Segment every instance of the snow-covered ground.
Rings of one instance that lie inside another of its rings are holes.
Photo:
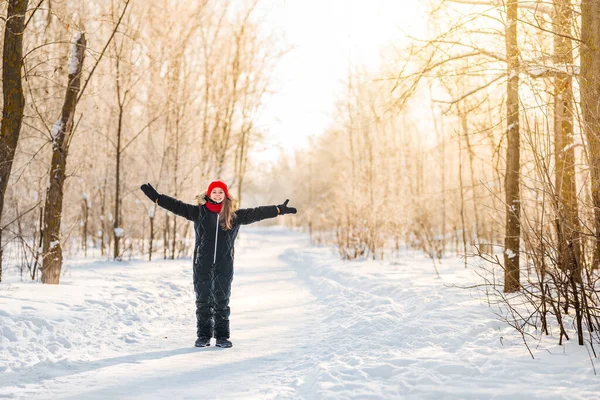
[[[232,349],[194,348],[195,332],[194,300],[190,260],[122,262],[71,260],[59,286],[19,282],[17,276],[8,276],[0,286],[0,398],[53,399],[270,399],[274,398],[315,399],[381,399],[400,398],[423,399],[530,399],[597,399],[600,395],[600,377],[595,376],[586,348],[570,343],[558,347],[556,338],[548,338],[532,349],[536,359],[532,359],[517,334],[498,321],[477,290],[467,290],[452,286],[476,284],[476,275],[458,259],[438,265],[442,277],[437,279],[430,260],[418,253],[408,253],[392,262],[343,262],[328,248],[310,247],[306,235],[277,228],[248,228],[243,231],[236,247],[236,269],[232,298]]]

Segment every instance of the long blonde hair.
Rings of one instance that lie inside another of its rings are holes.
[[[230,195],[224,199],[222,203],[222,208],[220,214],[221,227],[225,230],[231,230],[233,226],[233,221],[235,217],[235,213],[238,209],[239,205],[239,201]],[[196,198],[199,205],[204,205],[207,201],[206,199],[207,195],[197,195]]]

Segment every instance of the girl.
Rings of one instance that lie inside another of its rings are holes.
[[[214,334],[217,347],[231,347],[229,318],[230,314],[229,301],[233,276],[234,245],[240,226],[285,214],[295,214],[298,210],[287,206],[289,199],[279,206],[264,206],[255,208],[237,209],[235,201],[229,195],[227,185],[221,181],[215,181],[210,184],[202,202],[198,205],[191,205],[157,192],[149,183],[141,185],[141,189],[147,197],[160,206],[193,222],[196,236],[193,263],[194,288],[196,295],[197,338],[194,346],[199,347],[210,346],[210,341]]]

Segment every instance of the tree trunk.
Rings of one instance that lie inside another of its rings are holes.
[[[32,269],[31,275],[31,279],[34,280],[36,279],[36,275],[39,268],[39,257],[41,253],[40,249],[42,248],[43,244],[43,208],[40,208],[39,223],[39,241],[35,250],[35,256]]]
[[[62,249],[60,243],[60,229],[62,209],[66,162],[79,90],[80,90],[82,66],[85,54],[86,41],[84,34],[79,34],[73,46],[69,70],[67,89],[60,119],[55,124],[52,129],[53,141],[53,151],[49,177],[49,182],[44,209],[43,261],[42,266],[42,283],[58,284],[62,265]]]
[[[179,134],[180,136],[179,127],[180,123],[179,108],[177,105],[175,108],[176,112],[175,123],[175,138],[174,161],[174,171],[173,175],[174,183],[174,197],[177,198],[179,194],[178,190],[178,186],[179,160]],[[173,218],[173,225],[171,243],[171,253],[170,257],[172,260],[175,259],[176,245],[177,222],[177,218]]]
[[[149,261],[153,260],[152,259],[153,248],[154,234],[154,227],[156,204],[150,209],[149,213],[150,223],[150,228],[149,249]]]
[[[101,233],[100,240],[101,256],[104,257],[106,249],[106,243],[105,239],[107,230],[107,222],[105,214],[106,205],[107,181],[106,174],[105,176],[103,185],[100,191],[101,201],[100,207],[101,207],[100,211]]]
[[[11,171],[17,144],[19,138],[25,104],[25,100],[23,92],[21,72],[23,53],[23,39],[25,14],[28,4],[28,0],[8,0],[7,16],[4,35],[4,42],[2,64],[3,110],[0,131],[0,219],[3,211],[6,190]],[[2,248],[1,244],[2,234],[2,229],[0,224],[0,283],[2,279]]]
[[[89,199],[86,194],[83,199],[82,207],[83,215],[82,238],[82,247],[84,251],[84,256],[87,257],[87,247],[88,233],[89,211]]]
[[[465,269],[468,265],[467,248],[467,242],[465,220],[465,208],[464,193],[463,170],[462,145],[461,134],[458,134],[458,156],[459,170],[458,172],[459,176],[460,198],[461,205],[460,206],[460,213],[462,233],[463,250]],[[462,133],[465,137],[468,135],[468,125],[466,113],[462,112],[460,114]]]
[[[517,0],[507,1],[507,23],[506,38],[507,72],[508,76],[507,89],[507,147],[505,185],[506,220],[504,262],[505,273],[504,292],[517,292],[520,288],[519,254],[520,250],[520,200],[519,196],[520,154],[519,119],[519,82],[518,77],[519,55],[517,37]]]
[[[558,232],[558,266],[563,270],[568,270],[573,273],[577,282],[581,282],[581,272],[576,266],[582,264],[576,261],[581,260],[580,227],[578,216],[575,164],[575,157],[573,145],[573,107],[572,76],[568,71],[555,77],[554,105],[555,164],[556,168],[555,174],[556,200],[556,213]],[[554,39],[554,64],[559,65],[573,65],[571,34],[572,13],[570,0],[555,0],[553,22],[555,32]]]
[[[177,218],[174,218],[173,221],[173,226],[171,242],[171,252],[170,259],[175,259],[176,243],[177,222]]]
[[[470,179],[472,191],[473,215],[475,219],[475,231],[472,237],[478,250],[486,253],[491,254],[492,250],[490,244],[482,243],[482,239],[484,230],[481,223],[478,212],[478,205],[477,200],[478,198],[477,181],[475,177],[474,158],[474,153],[470,142],[469,133],[466,128],[468,127],[465,124],[465,142],[469,159]]]
[[[123,112],[122,106],[120,104],[119,111],[117,137],[115,182],[115,208],[113,224],[113,234],[114,240],[113,255],[113,259],[116,260],[120,259],[120,242],[119,242],[121,234],[120,219],[119,217],[120,213],[120,175],[121,153],[122,120]]]
[[[247,162],[247,158],[249,143],[249,138],[251,133],[252,127],[251,123],[248,124],[244,123],[240,132],[240,136],[235,155],[235,174],[237,178],[238,182],[238,195],[237,199],[240,205],[242,202],[242,196],[244,179]]]
[[[169,218],[170,220],[168,213],[165,213],[165,224],[163,230],[163,259],[167,259],[168,248],[169,230]]]
[[[584,120],[584,130],[587,139],[589,163],[591,179],[592,200],[594,207],[594,225],[596,242],[594,247],[593,268],[598,269],[600,261],[600,0],[581,0],[581,39],[582,43],[580,52],[581,56],[581,68],[580,79],[582,112]]]
[[[122,229],[120,226],[120,182],[121,150],[121,144],[124,108],[124,96],[121,95],[121,78],[119,53],[117,54],[115,59],[116,65],[116,85],[117,97],[119,109],[117,131],[116,156],[115,187],[115,208],[113,224],[113,236],[114,240],[113,255],[113,260],[120,260],[120,238],[122,235]]]

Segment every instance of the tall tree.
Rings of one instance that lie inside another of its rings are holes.
[[[73,130],[74,117],[81,84],[81,74],[86,45],[85,34],[79,34],[74,43],[69,68],[69,73],[66,94],[60,117],[53,127],[52,132],[52,159],[49,174],[49,182],[44,209],[43,249],[42,278],[42,283],[59,284],[62,263],[62,250],[60,242],[60,230],[63,200],[63,191],[66,174],[66,161]]]
[[[25,15],[29,0],[9,0],[5,27],[2,68],[3,104],[3,111],[0,130],[0,217],[2,216],[7,186],[13,163],[16,148],[20,133],[25,105],[25,100],[23,92],[21,71],[23,56],[23,37],[25,25]],[[2,233],[2,225],[0,225],[0,283],[2,279],[2,249],[1,245]]]
[[[118,110],[117,137],[115,148],[116,167],[115,170],[115,202],[113,226],[114,247],[113,248],[113,259],[120,259],[120,239],[123,234],[123,230],[121,226],[121,183],[120,179],[121,169],[121,157],[123,150],[122,146],[123,126],[123,117],[128,96],[131,92],[129,87],[123,88],[123,81],[129,82],[121,76],[123,74],[121,66],[122,60],[122,56],[121,51],[123,51],[125,38],[122,39],[120,47],[116,41],[114,42],[115,52],[115,80]]]
[[[578,280],[581,273],[577,267],[580,263],[581,251],[579,232],[580,228],[578,213],[576,184],[575,157],[573,145],[573,106],[572,73],[569,69],[573,62],[571,31],[572,17],[572,6],[570,0],[554,0],[553,24],[554,28],[554,64],[560,72],[555,79],[554,96],[554,135],[555,161],[556,169],[555,173],[556,201],[556,222],[558,242],[558,265],[560,269],[572,271]]]
[[[595,247],[594,245],[593,267],[598,269],[600,262],[600,0],[581,0],[581,67],[580,79],[582,112],[584,120],[584,130],[588,144],[587,151],[591,173],[591,182],[592,200],[594,211]]]
[[[507,126],[507,146],[505,184],[506,217],[504,263],[505,275],[504,292],[517,292],[520,287],[519,255],[520,251],[520,148],[519,125],[519,78],[518,74],[519,60],[519,51],[517,37],[518,4],[516,0],[506,2],[506,17],[507,21],[506,36],[506,48],[507,70],[508,75],[506,104],[507,116],[506,120]]]
[[[138,132],[125,144],[124,132],[125,128],[126,110],[134,98],[132,89],[139,83],[141,75],[135,76],[131,73],[132,67],[140,56],[133,56],[134,51],[132,43],[138,32],[138,27],[132,24],[135,19],[130,16],[129,20],[123,24],[120,43],[116,38],[113,42],[113,57],[115,64],[114,82],[117,101],[117,114],[116,141],[112,143],[115,148],[115,187],[113,225],[113,259],[121,259],[120,241],[124,234],[122,223],[122,207],[121,178],[123,155],[125,151],[146,129],[149,125],[145,126]],[[128,1],[118,17],[114,9],[112,10],[115,27],[115,32],[122,22],[128,3]]]

